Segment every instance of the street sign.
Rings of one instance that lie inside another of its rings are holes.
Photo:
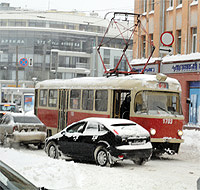
[[[173,48],[172,47],[168,47],[162,46],[159,48],[159,52],[165,54],[171,54],[169,55],[173,54]]]
[[[161,43],[165,46],[171,46],[172,45],[174,41],[174,37],[172,33],[168,32],[163,32],[160,37],[160,39]]]
[[[28,64],[28,59],[24,58],[21,58],[19,62],[19,63],[22,67],[26,67]]]

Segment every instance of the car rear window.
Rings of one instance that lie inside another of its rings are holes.
[[[16,110],[16,109],[15,105],[3,104],[5,105],[0,105],[0,111],[10,111],[15,112]]]
[[[18,116],[14,117],[14,122],[17,123],[41,123],[41,121],[36,117],[32,117],[30,116],[26,117],[28,116],[24,117],[23,117]]]

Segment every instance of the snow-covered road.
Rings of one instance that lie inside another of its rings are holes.
[[[142,166],[135,165],[130,161],[124,161],[111,168],[107,167],[101,167],[94,164],[78,163],[74,163],[73,161],[55,160],[48,157],[43,150],[39,150],[22,148],[18,150],[0,147],[0,159],[12,167],[37,186],[43,186],[50,189],[79,190],[105,190],[109,189],[122,190],[147,190],[145,189],[152,190],[197,190],[197,181],[200,176],[200,131],[189,130],[185,130],[184,135],[185,143],[181,145],[180,154],[172,156],[164,155],[161,159],[151,160]]]

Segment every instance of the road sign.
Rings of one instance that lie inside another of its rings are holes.
[[[165,46],[171,46],[172,45],[174,41],[174,37],[172,33],[168,32],[163,32],[160,37],[160,39],[161,43]]]
[[[165,54],[173,54],[173,48],[171,47],[162,46],[159,48],[159,52]]]
[[[21,58],[19,62],[19,63],[22,67],[26,67],[28,64],[28,59],[24,58]]]

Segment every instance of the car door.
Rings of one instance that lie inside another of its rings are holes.
[[[83,138],[79,140],[82,140],[82,147],[81,152],[84,157],[87,157],[93,159],[94,153],[95,150],[98,145],[99,141],[104,141],[105,139],[105,137],[108,132],[107,130],[103,130],[102,126],[103,125],[96,121],[90,121],[92,122],[88,122],[86,127],[83,133]]]
[[[59,147],[59,148],[64,154],[69,156],[73,156],[78,154],[80,149],[79,144],[79,139],[78,141],[80,134],[81,136],[83,129],[84,131],[84,127],[86,124],[86,122],[78,122],[76,123],[71,125],[65,130],[61,132],[62,136],[62,137],[59,138],[59,143],[58,141]]]

